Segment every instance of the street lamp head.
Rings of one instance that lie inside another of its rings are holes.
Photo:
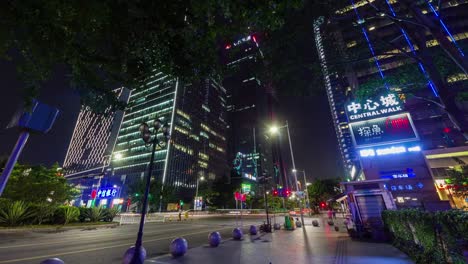
[[[277,134],[279,131],[279,127],[277,126],[273,126],[269,128],[269,132],[272,134]]]
[[[119,160],[123,158],[123,155],[120,153],[116,153],[114,156],[114,160]]]
[[[164,136],[168,141],[170,138],[170,126],[166,123],[162,128],[162,131]]]
[[[144,142],[147,143],[151,143],[151,135],[149,131],[147,132],[142,134],[141,136]]]
[[[308,182],[307,181],[306,186],[310,186],[311,184],[312,183]]]
[[[156,131],[157,131],[161,128],[162,124],[161,120],[160,119],[156,119],[154,122],[153,126]]]
[[[292,172],[295,173],[298,171],[296,169],[292,169]]]
[[[139,129],[140,133],[143,134],[149,131],[149,125],[148,127],[147,123],[144,122],[140,124]]]
[[[202,181],[205,179],[204,176],[201,176],[200,179]]]

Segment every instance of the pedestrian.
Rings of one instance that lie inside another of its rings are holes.
[[[177,221],[182,221],[181,214],[182,216],[182,212],[183,211],[179,210],[179,215],[178,213],[179,220]]]
[[[329,209],[327,213],[328,215],[328,219],[331,220],[332,220],[332,218],[333,214],[331,209]]]
[[[336,219],[336,211],[332,209],[333,220],[334,219]]]

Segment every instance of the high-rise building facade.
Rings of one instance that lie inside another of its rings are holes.
[[[110,107],[102,114],[94,113],[84,105],[78,116],[76,124],[73,132],[63,165],[63,170],[66,178],[79,178],[95,171],[100,170],[109,164],[116,139],[123,116],[123,111],[112,112]],[[129,95],[129,90],[122,88],[116,90],[117,95],[121,101],[127,102]]]
[[[223,84],[227,91],[227,105],[229,129],[228,159],[237,175],[247,181],[257,181],[257,178],[263,174],[271,177],[275,172],[272,151],[272,144],[271,139],[267,134],[266,129],[272,125],[273,111],[276,102],[267,86],[263,84],[256,74],[255,68],[263,67],[263,55],[259,45],[260,34],[255,34],[242,37],[232,43],[225,45],[226,63],[228,68],[228,72],[223,80]]]
[[[122,158],[112,164],[114,176],[120,179],[124,188],[123,193],[126,193],[125,187],[142,179],[147,173],[151,150],[140,137],[139,126],[142,122],[152,124],[156,118],[170,125],[171,140],[156,150],[155,155],[154,167],[151,175],[165,186],[174,187],[177,198],[190,201],[195,193],[197,178],[203,177],[213,180],[217,177],[224,176],[227,170],[226,161],[227,142],[226,135],[226,92],[223,87],[213,80],[204,80],[194,83],[182,83],[177,79],[155,71],[153,75],[144,79],[145,87],[131,95],[128,108],[125,114],[114,151],[114,155],[120,155]]]
[[[84,105],[79,113],[66,155],[63,165],[64,176],[70,182],[74,184],[81,192],[80,198],[75,201],[78,206],[85,205],[91,206],[91,194],[93,189],[98,189],[101,184],[102,179],[108,169],[112,159],[115,158],[112,154],[123,117],[123,111],[112,112],[110,107],[102,114],[94,113]],[[120,101],[127,102],[130,94],[130,90],[123,88],[115,89],[115,91]]]
[[[335,12],[336,17],[327,21],[320,19],[314,20],[314,33],[323,75],[340,148],[347,176],[353,179],[359,174],[360,157],[350,140],[349,120],[346,115],[345,105],[353,100],[364,99],[390,92],[396,93],[404,103],[404,109],[410,113],[419,136],[421,149],[433,149],[465,145],[465,138],[457,130],[449,115],[440,107],[438,83],[431,78],[428,70],[428,65],[414,59],[421,55],[418,43],[414,31],[419,31],[429,52],[435,59],[429,66],[435,65],[442,78],[442,82],[456,94],[462,94],[468,88],[467,83],[468,78],[448,57],[439,46],[439,42],[423,28],[411,23],[413,18],[409,16],[408,21],[396,19],[408,15],[406,7],[399,1],[378,0],[380,1],[350,1],[348,6]],[[416,3],[422,14],[436,22],[452,46],[463,56],[468,46],[468,32],[465,25],[468,21],[467,14],[460,11],[468,8],[468,1],[459,1],[441,2],[440,6],[430,1],[426,0]],[[465,109],[462,97],[456,102],[460,109]]]

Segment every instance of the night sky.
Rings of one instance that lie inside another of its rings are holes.
[[[333,127],[325,92],[308,97],[293,96],[280,98],[282,116],[289,120],[297,168],[306,170],[309,178],[324,178],[341,176],[342,170],[339,161],[339,155],[337,149],[335,132]],[[39,99],[43,102],[56,107],[60,109],[60,114],[52,130],[47,135],[32,135],[29,140],[19,160],[24,163],[50,165],[56,162],[62,163],[65,157],[66,152],[80,108],[78,95],[69,88],[66,80],[65,73],[58,70],[52,79],[47,82],[41,92]],[[0,99],[0,156],[4,156],[9,154],[15,143],[18,133],[17,129],[5,129],[11,118],[22,101],[23,85],[16,76],[14,65],[8,62],[0,61],[0,84],[2,92]],[[290,163],[289,155],[284,156],[285,162]],[[284,143],[283,150],[288,151],[288,145]]]

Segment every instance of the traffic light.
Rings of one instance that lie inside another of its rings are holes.
[[[274,189],[273,192],[273,196],[278,196],[278,194],[279,194],[277,189]]]
[[[450,135],[451,131],[451,128],[447,127],[446,126],[443,130],[442,135],[442,137],[445,141],[448,147],[453,147],[454,145],[454,141]]]
[[[180,200],[179,204],[181,205],[179,206],[183,206],[184,204],[183,200]]]
[[[285,192],[285,197],[289,197],[291,195],[291,191],[288,189],[286,189]]]
[[[324,202],[320,202],[320,206],[323,210],[326,206],[326,203]]]

